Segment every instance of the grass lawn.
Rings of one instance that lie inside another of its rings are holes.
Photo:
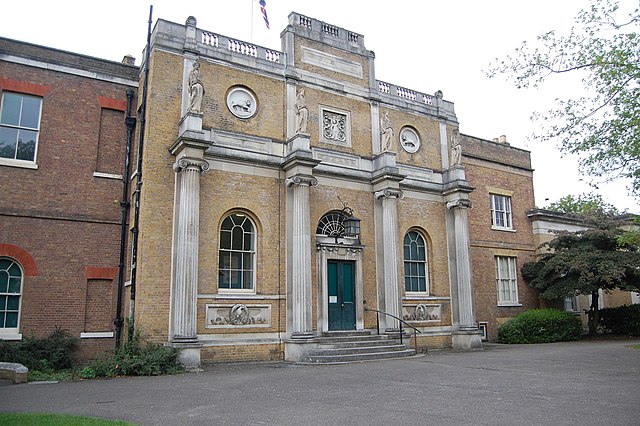
[[[24,413],[0,413],[0,424],[4,426],[23,426],[34,425],[63,426],[93,426],[108,425],[133,426],[136,424],[123,421],[109,420],[91,417],[62,414],[25,413]]]
[[[628,346],[629,348],[634,349],[640,349],[640,344],[635,344],[637,345],[632,345]]]

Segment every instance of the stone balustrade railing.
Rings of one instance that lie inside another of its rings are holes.
[[[197,29],[197,42],[218,49],[224,49],[230,53],[264,60],[276,64],[282,64],[283,53],[279,51],[270,49],[207,31]],[[453,104],[445,101],[436,102],[437,95],[431,95],[419,92],[376,79],[378,93],[386,95],[392,99],[409,101],[428,106],[435,106],[444,107],[453,111]],[[355,33],[318,21],[320,25],[315,27],[325,35],[341,39],[345,38],[348,42],[359,43],[359,34]],[[297,15],[297,26],[310,29],[315,25],[315,20],[302,15]]]
[[[276,63],[280,63],[281,52],[269,49],[249,43],[213,33],[205,31],[199,30],[200,35],[199,40],[202,44],[216,48],[225,48],[230,52],[238,54],[262,59]]]
[[[387,94],[408,100],[414,101],[422,103],[426,105],[433,105],[433,96],[408,89],[378,80],[377,79],[378,89],[379,93]]]

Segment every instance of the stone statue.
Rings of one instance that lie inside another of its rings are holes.
[[[195,61],[189,74],[189,104],[188,111],[195,113],[201,113],[202,100],[205,90],[201,79],[200,66],[199,62]]]
[[[386,110],[383,117],[380,121],[381,143],[382,151],[388,151],[391,149],[391,145],[393,137],[393,129],[391,126],[390,120],[388,116],[388,112]]]
[[[301,88],[297,94],[295,106],[296,106],[296,127],[295,134],[306,134],[307,130],[308,118],[309,112],[305,102],[305,95],[304,88]]]
[[[459,140],[459,136],[455,133],[452,137],[452,143],[450,163],[453,166],[457,166],[461,165],[462,161],[462,148]]]

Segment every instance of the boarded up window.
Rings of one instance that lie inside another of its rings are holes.
[[[122,175],[124,166],[124,159],[126,140],[126,129],[124,121],[124,112],[106,108],[101,108],[99,140],[98,147],[96,171],[98,172],[118,175]]]

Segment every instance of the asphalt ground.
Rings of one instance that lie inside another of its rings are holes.
[[[484,350],[472,352],[437,351],[409,358],[338,365],[296,365],[285,363],[242,363],[209,365],[202,372],[160,377],[130,377],[49,384],[3,384],[0,388],[0,411],[71,413],[111,419],[121,419],[145,425],[495,425],[640,425],[640,350],[628,347],[640,341],[615,340],[528,345],[486,345]]]

